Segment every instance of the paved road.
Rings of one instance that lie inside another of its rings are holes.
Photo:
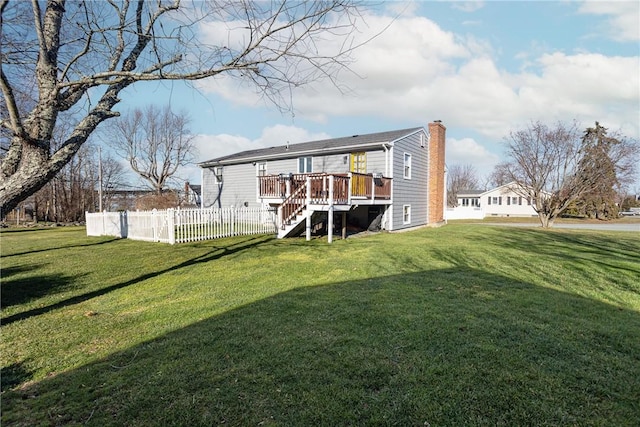
[[[617,231],[640,232],[640,223],[615,223],[607,224],[575,223],[555,223],[552,228],[557,229],[563,228],[568,229],[598,230],[605,231]],[[506,223],[478,223],[484,225],[508,226],[521,227],[539,227],[539,225],[534,223]]]

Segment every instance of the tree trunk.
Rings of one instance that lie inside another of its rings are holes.
[[[57,172],[50,167],[48,149],[30,144],[23,144],[22,151],[21,161],[16,172],[4,180],[0,184],[0,215],[4,216],[18,205],[23,200],[32,195],[53,178]]]
[[[538,214],[541,225],[544,228],[549,228],[553,226],[554,221],[551,215],[543,212],[539,212]]]

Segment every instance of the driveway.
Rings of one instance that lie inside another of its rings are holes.
[[[551,229],[574,229],[589,230],[612,231],[640,232],[640,223],[601,223],[603,224],[595,223],[555,223]],[[539,227],[539,224],[533,223],[510,223],[506,222],[502,223],[496,222],[490,223],[476,223],[483,225],[508,226],[519,227],[528,227],[532,228]]]

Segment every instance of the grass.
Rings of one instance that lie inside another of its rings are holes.
[[[624,216],[619,218],[607,220],[593,219],[582,217],[570,217],[560,217],[555,219],[554,224],[583,224],[587,223],[596,224],[640,224],[640,216]],[[472,223],[495,223],[499,224],[508,223],[530,223],[535,226],[540,225],[540,221],[537,215],[535,216],[522,217],[514,216],[510,217],[490,216],[484,218],[480,220],[476,219],[465,219],[449,220],[449,223],[453,224]]]
[[[174,246],[85,236],[82,228],[4,231],[1,235],[2,273],[2,425],[311,425],[318,426],[357,425],[636,425],[640,417],[640,240],[636,233],[527,229],[453,224],[440,228],[335,241],[276,240],[268,236],[248,236]]]

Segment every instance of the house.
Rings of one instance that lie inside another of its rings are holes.
[[[445,128],[439,120],[429,124],[427,129],[421,127],[307,142],[246,151],[202,162],[202,183],[201,194],[203,207],[272,207],[278,209],[279,237],[298,234],[305,230],[308,239],[313,229],[326,229],[330,241],[335,227],[345,235],[348,228],[360,229],[377,228],[392,231],[427,225],[434,225],[444,222],[445,180]]]
[[[498,217],[525,217],[538,216],[530,198],[523,196],[524,192],[518,190],[516,182],[512,182],[487,191],[477,190],[468,190],[457,193],[457,206],[454,208],[448,208],[446,212],[446,219],[481,219],[489,216]]]
[[[197,185],[189,183],[189,181],[186,181],[184,187],[184,192],[183,201],[186,206],[195,206],[199,207],[201,202],[201,185]]]

